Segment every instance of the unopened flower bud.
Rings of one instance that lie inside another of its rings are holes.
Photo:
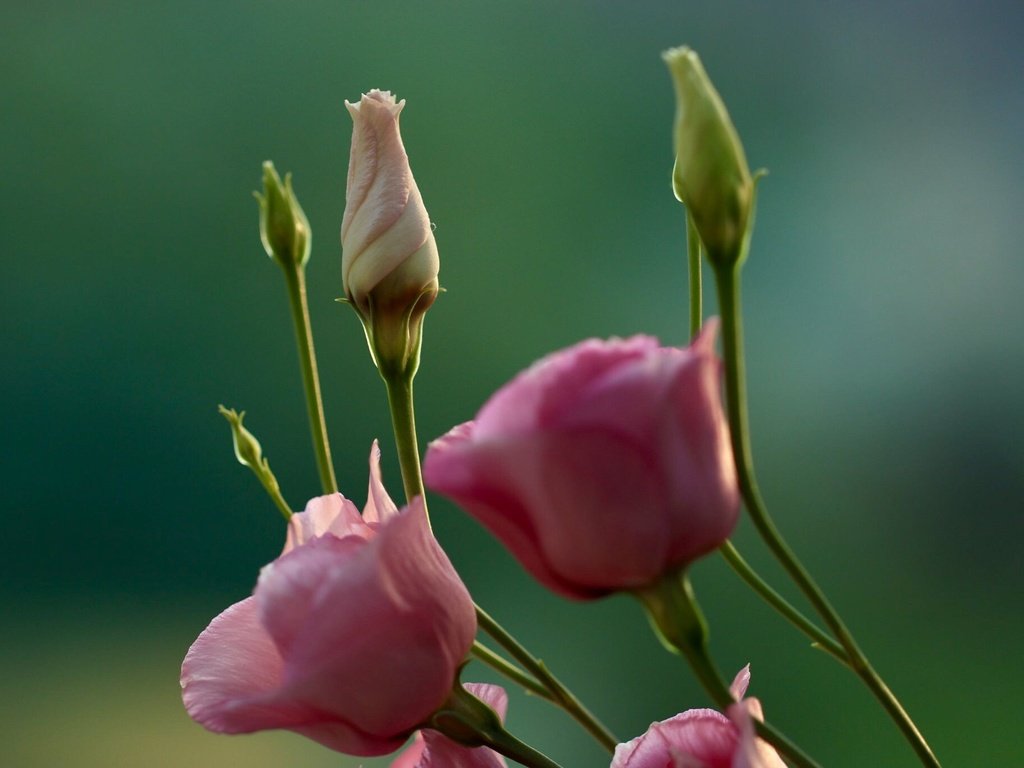
[[[261,445],[255,436],[243,426],[245,411],[239,413],[220,404],[218,411],[229,422],[231,430],[234,450],[237,460],[243,465],[258,473],[263,469],[265,459],[263,458]]]
[[[267,254],[283,267],[304,267],[309,258],[311,243],[311,230],[307,219],[294,194],[291,184],[291,174],[286,174],[283,184],[271,161],[265,161],[263,165],[264,194],[255,193],[260,209],[260,236]]]
[[[675,85],[677,100],[674,138],[676,158],[673,173],[673,186],[676,197],[685,204],[693,219],[712,263],[729,264],[736,262],[741,256],[753,205],[754,186],[741,143],[721,98],[708,77],[696,53],[687,47],[677,47],[662,53]]]
[[[344,217],[341,230],[343,283],[346,296],[362,320],[373,359],[383,375],[412,376],[418,364],[424,313],[437,297],[439,261],[431,224],[412,173],[399,131],[399,116],[406,101],[397,101],[389,91],[370,90],[355,104],[344,102],[354,121]]]

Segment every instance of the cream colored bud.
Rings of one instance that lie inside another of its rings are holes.
[[[345,208],[341,231],[343,284],[346,296],[361,317],[375,362],[382,371],[414,371],[420,351],[422,316],[438,295],[439,260],[431,224],[411,171],[399,130],[399,116],[405,104],[386,91],[372,90],[355,103],[344,102],[354,121]]]
[[[696,53],[687,47],[678,47],[662,53],[675,85],[677,104],[674,135],[676,159],[673,174],[673,187],[677,198],[684,203],[692,216],[711,260],[718,263],[733,263],[741,257],[754,200],[754,186],[741,143],[723,102],[707,75]]]

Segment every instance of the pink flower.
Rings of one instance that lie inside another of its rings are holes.
[[[286,545],[280,557],[262,569],[254,594],[218,615],[192,645],[182,665],[181,681],[185,706],[191,717],[210,730],[230,734],[280,728],[295,731],[339,751],[362,756],[391,753],[445,701],[476,635],[475,612],[470,596],[430,531],[420,498],[400,513],[380,483],[377,443],[371,452],[370,496],[362,518],[353,503],[339,494],[311,499],[304,512],[291,517]]]
[[[689,710],[664,721],[652,724],[646,733],[616,748],[610,768],[786,768],[785,764],[772,747],[755,736],[752,718],[763,719],[759,700],[752,698],[741,701],[749,682],[749,665],[738,673],[731,688],[736,703],[729,707],[729,718],[712,709],[697,709]]]
[[[457,744],[438,732],[428,729],[418,732],[412,745],[391,764],[391,768],[506,768],[506,763],[503,757],[487,747],[471,748]],[[466,683],[463,687],[494,710],[504,720],[508,703],[506,691],[498,686],[484,684]]]
[[[654,338],[642,336],[608,341],[588,340],[542,359],[497,392],[482,408],[475,421],[463,424],[429,445],[423,472],[428,487],[452,498],[503,542],[529,572],[549,588],[573,598],[594,598],[615,590],[640,587],[718,547],[730,535],[738,516],[738,491],[726,420],[720,402],[720,365],[714,354],[715,323],[711,324],[689,348],[662,348]]]

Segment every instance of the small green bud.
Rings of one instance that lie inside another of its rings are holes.
[[[218,411],[230,424],[232,435],[234,451],[237,459],[241,464],[248,467],[258,474],[263,473],[265,460],[263,459],[261,445],[254,435],[243,426],[244,412],[238,413],[233,409],[228,409],[219,404]]]
[[[290,173],[286,175],[283,185],[271,161],[265,161],[263,165],[264,194],[255,193],[260,209],[260,236],[267,254],[283,267],[304,267],[309,258],[311,245],[311,233],[308,221],[292,189]]]
[[[230,424],[235,454],[238,462],[252,470],[286,520],[294,514],[282,495],[277,480],[270,468],[268,460],[263,457],[261,445],[254,435],[243,426],[244,412],[239,413],[220,404],[218,410]]]
[[[688,47],[677,47],[662,53],[675,85],[677,100],[674,136],[676,158],[673,173],[673,186],[676,197],[685,204],[693,219],[712,263],[731,265],[741,258],[753,208],[754,186],[741,143],[721,98],[708,77],[696,53]]]

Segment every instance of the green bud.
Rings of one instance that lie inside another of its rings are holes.
[[[235,455],[238,461],[252,470],[286,520],[294,514],[282,495],[277,480],[270,468],[268,460],[262,456],[262,448],[256,437],[243,426],[244,412],[239,413],[220,404],[218,410],[230,424]]]
[[[219,404],[218,411],[230,424],[232,435],[234,451],[237,459],[241,464],[248,467],[258,474],[262,473],[264,466],[264,462],[261,445],[254,435],[243,426],[244,412],[238,413],[233,409],[228,409]]]
[[[677,99],[674,140],[676,157],[673,173],[673,186],[676,197],[685,204],[694,221],[711,261],[717,264],[732,264],[741,258],[753,208],[754,186],[741,143],[722,100],[709,79],[696,53],[686,46],[664,51],[663,56],[674,82]]]
[[[311,233],[309,223],[292,190],[290,173],[286,175],[283,185],[271,161],[265,161],[263,165],[264,194],[255,193],[260,209],[260,236],[267,254],[283,267],[304,267],[309,258],[311,245]]]

